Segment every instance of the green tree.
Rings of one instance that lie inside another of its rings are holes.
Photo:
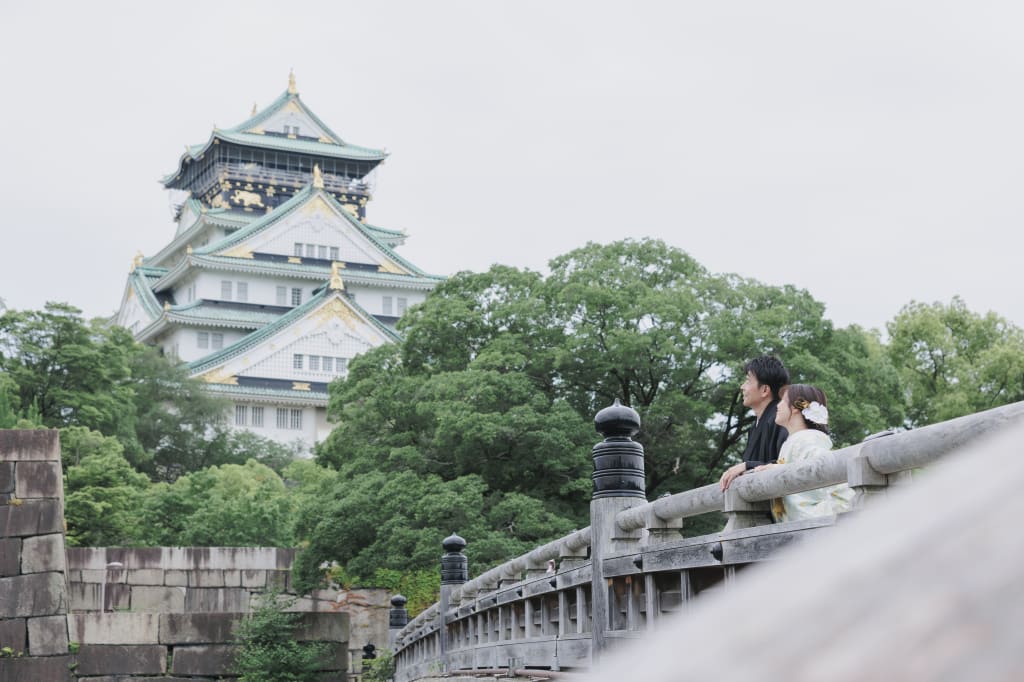
[[[153,486],[143,502],[140,518],[140,539],[143,544],[153,545],[230,546],[269,546],[288,547],[294,544],[292,501],[282,479],[270,468],[251,459],[243,465],[231,464],[211,467],[182,476],[172,484],[160,483]]]
[[[123,454],[123,447],[118,440],[81,427],[69,427],[61,431],[62,458],[65,462],[65,517],[67,524],[67,540],[69,545],[90,546],[121,546],[134,544],[139,531],[137,508],[150,484],[146,476],[135,471]]]
[[[1024,335],[1020,329],[992,312],[983,315],[970,311],[958,296],[948,304],[912,302],[903,308],[889,324],[889,356],[900,373],[906,394],[907,410],[907,426],[921,426],[1024,399]]]
[[[234,664],[234,672],[238,674],[240,682],[312,682],[321,679],[319,672],[329,653],[328,644],[321,642],[297,642],[295,636],[301,614],[285,610],[295,602],[295,598],[283,598],[278,592],[265,594],[255,609],[239,626],[236,632],[236,641],[239,645]]]

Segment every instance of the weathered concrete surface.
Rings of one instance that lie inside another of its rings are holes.
[[[68,548],[68,568],[79,570],[84,569],[102,570],[109,562],[119,562],[128,569],[195,570],[239,570],[241,566],[251,570],[276,570],[287,571],[294,560],[297,551],[289,548],[237,547],[167,547],[145,548]]]
[[[142,585],[130,586],[131,602],[131,610],[135,612],[179,613],[185,611],[186,587],[162,587]]]
[[[69,585],[70,611],[76,612],[85,611],[102,611],[101,600],[105,598],[107,610],[127,610],[130,605],[130,590],[127,585],[119,583],[108,583],[104,589],[103,583],[86,583],[71,581]]]
[[[0,430],[0,461],[61,461],[58,430],[40,430]]]
[[[22,553],[21,570],[22,574],[49,572],[64,572],[65,568],[64,537],[62,533],[54,533],[45,535],[26,537],[22,544]]]
[[[66,615],[51,616],[31,618],[27,619],[29,654],[33,656],[41,656],[62,655],[68,653],[68,624]]]
[[[21,499],[38,498],[62,498],[62,482],[60,462],[20,461],[15,464],[16,496]]]
[[[267,574],[265,570],[255,570],[245,569],[241,571],[240,579],[242,587],[251,588],[264,588],[267,583]]]
[[[128,569],[126,579],[127,583],[134,585],[163,586],[165,583],[165,572],[160,569],[154,569]]]
[[[233,645],[201,645],[197,646],[180,646],[174,648],[170,672],[179,675],[225,675],[231,673],[235,657],[238,647]]]
[[[0,494],[15,492],[15,466],[14,462],[10,462],[0,461]]]
[[[61,682],[74,680],[70,667],[75,660],[69,656],[55,656],[53,657],[29,658],[0,658],[0,682]]]
[[[14,619],[4,620],[0,621],[0,647],[6,646],[17,652],[24,652],[27,648],[27,630],[26,621],[23,617]]]
[[[151,613],[110,612],[106,613],[72,614],[68,616],[70,635],[71,640],[84,644],[158,644],[159,614]]]
[[[40,499],[38,500],[20,500],[18,504],[0,505],[0,537],[21,537],[63,532],[63,515],[61,502],[57,499]]]
[[[31,616],[55,615],[66,611],[65,586],[63,573],[37,573],[28,575],[0,578],[0,618],[11,618]]]
[[[21,554],[22,539],[18,538],[5,538],[0,540],[0,577],[6,577],[20,574]]]
[[[156,645],[82,645],[77,656],[78,665],[75,672],[80,675],[124,675],[161,674],[166,672],[168,647]]]
[[[160,616],[159,634],[161,643],[174,645],[185,644],[206,644],[230,642],[233,638],[233,632],[246,614],[234,613],[180,613],[178,614],[164,614]]]
[[[293,639],[300,641],[324,641],[344,643],[349,642],[349,634],[350,614],[337,612],[339,613],[305,613],[299,621],[298,626],[293,634]]]

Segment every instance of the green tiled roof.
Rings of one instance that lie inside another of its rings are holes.
[[[240,124],[226,129],[215,129],[205,143],[187,146],[187,152],[180,158],[177,170],[161,179],[165,186],[169,186],[177,177],[186,158],[197,159],[207,151],[216,139],[242,145],[333,158],[338,158],[361,161],[383,161],[387,155],[385,151],[346,143],[341,137],[337,135],[312,112],[301,100],[298,95],[285,92],[267,107]],[[257,126],[287,105],[293,100],[304,114],[317,124],[334,142],[322,142],[318,140],[294,139],[284,136],[277,136],[246,132],[245,131]]]
[[[263,327],[225,348],[186,365],[193,374],[203,373],[230,359],[250,350],[286,327],[302,318],[329,298],[340,293],[326,287],[306,302],[281,316],[273,323]],[[347,299],[347,304],[357,311],[365,321],[378,329],[389,339],[397,341],[400,337],[355,302]]]
[[[257,329],[273,322],[283,314],[278,310],[263,310],[256,306],[227,306],[208,301],[200,300],[185,304],[171,307],[167,312],[167,317],[172,321],[184,324],[211,326],[218,326],[248,329]]]
[[[229,397],[240,399],[248,399],[258,402],[290,402],[320,406],[326,406],[329,394],[315,391],[299,391],[283,389],[274,389],[237,385],[208,383],[204,385],[204,390]]]

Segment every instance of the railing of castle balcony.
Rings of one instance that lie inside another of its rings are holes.
[[[633,410],[617,405],[598,412],[594,425],[607,437],[594,448],[595,492],[591,507],[592,526],[555,540],[459,584],[457,577],[442,587],[442,599],[404,626],[399,618],[393,632],[397,682],[404,682],[461,670],[528,669],[532,672],[586,670],[616,641],[637,637],[658,626],[659,618],[685,609],[702,592],[727,586],[744,567],[770,558],[781,548],[834,524],[835,517],[771,524],[769,505],[773,498],[845,482],[855,490],[854,512],[870,505],[872,498],[907,482],[910,473],[975,440],[1009,424],[1024,422],[1024,401],[917,429],[876,437],[811,460],[737,478],[724,494],[717,483],[648,502],[635,494],[637,453],[642,477],[642,449],[630,440],[639,428],[639,418]],[[713,511],[723,511],[729,520],[721,533],[682,539],[683,519]],[[461,556],[465,541],[454,536],[445,540],[447,567],[453,566],[452,552]],[[548,560],[558,562],[554,574],[548,574]]]

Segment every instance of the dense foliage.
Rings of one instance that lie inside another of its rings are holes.
[[[239,675],[240,682],[314,682],[322,678],[320,671],[330,651],[325,643],[296,641],[295,635],[302,613],[285,611],[296,600],[284,598],[276,593],[267,593],[256,608],[239,626],[236,632],[236,642],[240,645],[235,656],[234,672]]]
[[[974,314],[958,298],[947,304],[910,303],[886,326],[887,337],[855,326],[836,329],[807,291],[709,272],[685,253],[654,240],[585,246],[551,261],[549,275],[504,266],[453,276],[399,322],[403,341],[367,352],[351,362],[347,378],[331,384],[329,414],[336,427],[311,461],[294,461],[294,450],[225,427],[224,404],[207,396],[184,372],[118,329],[82,320],[75,308],[52,304],[37,312],[9,312],[0,317],[0,427],[60,427],[66,480],[69,543],[92,545],[296,545],[305,547],[297,567],[300,584],[311,586],[325,577],[349,585],[381,585],[407,594],[413,611],[433,598],[441,539],[454,531],[468,539],[472,573],[588,523],[593,414],[616,399],[639,410],[650,497],[707,484],[738,456],[752,417],[742,405],[738,389],[743,362],[764,352],[780,355],[797,381],[820,385],[829,395],[835,444],[846,445],[887,427],[911,428],[1024,398],[1024,332],[995,314]],[[714,519],[687,525],[688,534],[716,529]]]

